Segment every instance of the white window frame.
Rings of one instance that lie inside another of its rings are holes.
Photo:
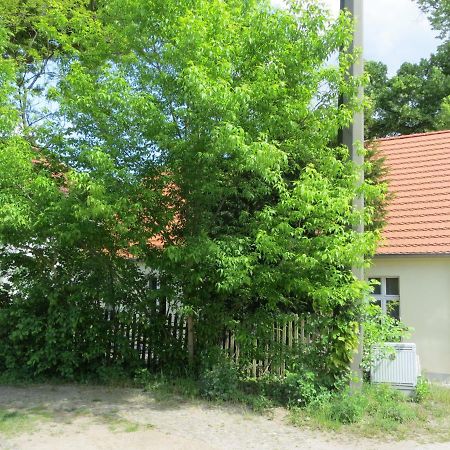
[[[387,306],[388,302],[393,301],[398,301],[399,305],[399,318],[401,318],[400,294],[400,277],[396,276],[371,276],[368,280],[375,279],[380,279],[380,294],[376,294],[372,293],[371,296],[378,301],[380,301],[382,311],[387,315]],[[387,286],[386,279],[394,278],[398,279],[399,287],[399,295],[388,295],[386,292],[386,284]]]

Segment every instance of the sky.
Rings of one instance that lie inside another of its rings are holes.
[[[403,62],[418,62],[422,58],[426,58],[435,51],[440,42],[436,37],[437,32],[432,30],[426,17],[421,11],[413,0],[364,0],[364,59],[369,60],[383,61],[388,67],[388,74],[393,75]],[[340,0],[322,0],[335,15],[339,10]],[[284,0],[272,0],[274,5],[282,6]]]

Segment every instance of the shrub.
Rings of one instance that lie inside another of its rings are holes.
[[[243,399],[246,404],[255,412],[257,413],[261,413],[265,412],[274,406],[271,400],[269,399],[265,396],[261,394],[257,396],[244,396]]]
[[[200,392],[202,396],[212,400],[231,400],[237,397],[239,378],[237,368],[233,362],[225,358],[221,359],[209,369],[205,370],[200,378]]]
[[[312,402],[318,393],[318,389],[316,381],[316,376],[311,370],[299,373],[290,373],[288,372],[283,383],[284,387],[284,397],[285,403],[289,404],[306,405]]]
[[[134,383],[139,387],[145,388],[146,387],[153,381],[154,377],[147,369],[142,368],[137,370],[136,369],[134,376]]]
[[[368,397],[371,402],[371,409],[376,410],[377,405],[381,405],[386,404],[392,402],[400,402],[405,400],[406,398],[402,393],[394,389],[388,384],[368,384],[364,386],[364,394]]]
[[[126,384],[129,380],[129,375],[125,369],[121,366],[117,364],[114,364],[109,366],[101,366],[97,368],[96,373],[98,382],[105,384],[121,385]]]
[[[340,423],[345,424],[357,423],[362,419],[367,408],[368,403],[366,398],[360,393],[352,395],[348,392],[345,392],[334,399],[331,404],[330,413],[330,418]]]
[[[414,399],[416,402],[420,403],[422,402],[430,396],[431,391],[429,382],[426,378],[420,377],[418,380],[415,392]]]

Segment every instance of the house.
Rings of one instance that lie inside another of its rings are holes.
[[[387,225],[383,232],[383,240],[377,251],[373,264],[367,274],[368,278],[376,278],[381,282],[373,294],[384,310],[400,317],[403,322],[415,329],[409,341],[416,342],[423,372],[431,379],[450,380],[450,130],[442,131],[380,139],[377,143],[380,153],[384,156],[388,172],[387,178],[390,192],[395,196],[388,206]]]

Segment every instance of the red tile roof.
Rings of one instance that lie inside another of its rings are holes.
[[[395,195],[388,206],[387,225],[383,232],[383,241],[377,250],[378,255],[450,254],[450,130],[418,134],[376,140],[381,155],[385,157],[385,161],[388,171],[387,179],[389,184],[389,190]]]

